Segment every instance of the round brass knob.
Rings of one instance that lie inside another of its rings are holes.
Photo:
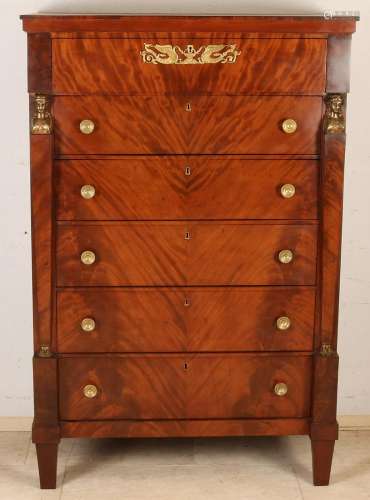
[[[288,199],[294,197],[296,190],[294,185],[292,184],[285,184],[283,185],[282,185],[280,190],[282,197]]]
[[[87,385],[83,388],[83,393],[85,397],[91,399],[96,397],[98,392],[98,390],[96,386],[91,384]]]
[[[284,133],[289,134],[295,133],[298,127],[298,126],[297,122],[293,119],[292,119],[288,118],[290,119],[285,119],[282,123],[282,129]]]
[[[94,197],[95,195],[95,187],[92,185],[83,185],[81,188],[80,192],[81,196],[85,199],[90,199]]]
[[[96,258],[95,254],[93,251],[87,250],[83,252],[82,253],[80,257],[82,263],[86,265],[91,265],[95,262]]]
[[[284,383],[277,383],[274,388],[274,392],[276,395],[281,397],[286,395],[288,391],[288,388],[286,384]]]
[[[85,318],[81,321],[81,329],[85,332],[91,332],[95,330],[96,324],[94,319],[92,318],[87,318],[89,317]]]
[[[286,264],[290,263],[293,259],[294,256],[292,251],[288,249],[283,249],[285,250],[281,250],[278,255],[278,258],[281,263]]]
[[[80,122],[80,131],[84,134],[88,135],[92,133],[94,131],[95,127],[95,125],[93,121],[88,119],[85,119]]]
[[[283,330],[281,331],[287,330],[289,329],[291,325],[291,321],[289,317],[284,316],[280,316],[276,321],[276,326],[278,330]]]

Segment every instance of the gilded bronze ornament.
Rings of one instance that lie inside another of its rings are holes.
[[[326,99],[326,111],[324,129],[327,133],[335,134],[336,133],[345,133],[345,122],[344,109],[345,99],[344,95],[338,94],[329,94]]]
[[[40,345],[40,350],[39,348],[38,356],[44,358],[48,358],[52,356],[52,354],[48,345]]]
[[[173,46],[169,45],[152,44],[144,43],[144,50],[140,52],[144,63],[155,64],[196,64],[235,63],[237,58],[242,53],[237,49],[235,44],[227,44],[229,45],[218,44],[202,46],[197,49],[192,45],[188,45],[183,49],[177,45]]]
[[[47,96],[43,95],[37,95],[33,97],[33,115],[31,121],[31,133],[37,135],[46,134],[50,134],[52,130],[52,119],[50,111],[50,104]]]
[[[320,354],[322,357],[330,357],[334,352],[332,349],[332,348],[331,344],[325,343],[324,343],[321,345]]]

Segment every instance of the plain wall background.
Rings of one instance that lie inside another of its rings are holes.
[[[346,163],[342,265],[342,279],[340,303],[339,350],[341,355],[339,395],[339,414],[370,415],[370,198],[370,91],[369,87],[370,65],[370,0],[345,1],[333,0],[291,0],[279,1],[217,0],[168,1],[132,0],[2,0],[0,26],[0,138],[2,163],[1,168],[0,217],[0,333],[1,337],[0,378],[0,416],[31,416],[33,412],[32,393],[32,330],[29,171],[28,123],[28,97],[26,91],[26,36],[21,29],[20,14],[42,12],[88,13],[201,13],[262,13],[311,14],[333,9],[338,10],[355,9],[361,11],[361,21],[353,38],[351,90],[348,100],[347,131],[348,135]]]

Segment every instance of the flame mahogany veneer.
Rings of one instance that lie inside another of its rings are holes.
[[[33,427],[42,488],[55,488],[58,442],[65,437],[182,437],[307,434],[311,437],[314,485],[328,485],[337,426],[336,415],[338,356],[336,351],[346,103],[349,77],[350,42],[356,19],[352,17],[326,19],[322,16],[35,16],[23,16],[23,26],[28,35],[28,85],[30,100],[34,315],[34,370],[35,416]]]

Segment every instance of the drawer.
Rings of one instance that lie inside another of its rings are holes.
[[[54,98],[53,111],[55,122],[55,149],[57,154],[190,154],[317,154],[319,150],[319,132],[322,114],[322,97],[266,96],[197,96],[190,98],[179,96],[136,97],[114,96],[58,96]],[[285,133],[281,125],[285,119],[293,119],[298,124],[295,133]],[[80,123],[84,120],[91,120],[94,124],[93,132],[87,134],[80,131]]]
[[[193,288],[162,288],[115,289],[94,289],[59,290],[57,294],[57,326],[58,352],[65,353],[114,352],[175,352],[230,351],[310,351],[313,347],[315,288],[309,287]],[[289,318],[290,324],[282,322],[284,317]]]
[[[326,40],[297,38],[281,39],[226,39],[218,37],[195,39],[178,39],[175,34],[171,38],[149,37],[133,39],[114,38],[58,39],[52,40],[52,55],[53,65],[52,80],[53,92],[60,93],[148,95],[171,94],[237,94],[263,92],[321,94],[325,92]],[[189,64],[180,64],[185,61]]]
[[[84,285],[236,285],[315,285],[317,225],[226,223],[137,223],[105,223],[65,224],[59,225],[57,235],[57,282],[59,286]],[[291,250],[293,259],[288,263],[281,263],[278,258],[280,250]],[[87,265],[81,262],[81,254],[86,251],[94,252],[95,261]]]
[[[309,417],[312,367],[311,356],[285,355],[249,355],[237,354],[221,355],[199,354],[188,357],[184,355],[163,355],[69,358],[59,358],[60,416],[61,420],[140,419],[174,419],[267,417]],[[274,389],[278,383],[285,383],[289,392],[284,396],[275,395]],[[97,388],[96,397],[84,397],[84,388],[90,384]]]
[[[122,159],[85,160],[64,160],[56,162],[57,219],[63,220],[153,220],[200,219],[204,220],[241,219],[317,219],[318,162],[314,160],[252,160],[200,157],[155,157],[137,158],[127,157]],[[284,197],[282,186],[292,184],[296,190],[291,198]],[[82,186],[92,186],[87,194],[81,195]]]

